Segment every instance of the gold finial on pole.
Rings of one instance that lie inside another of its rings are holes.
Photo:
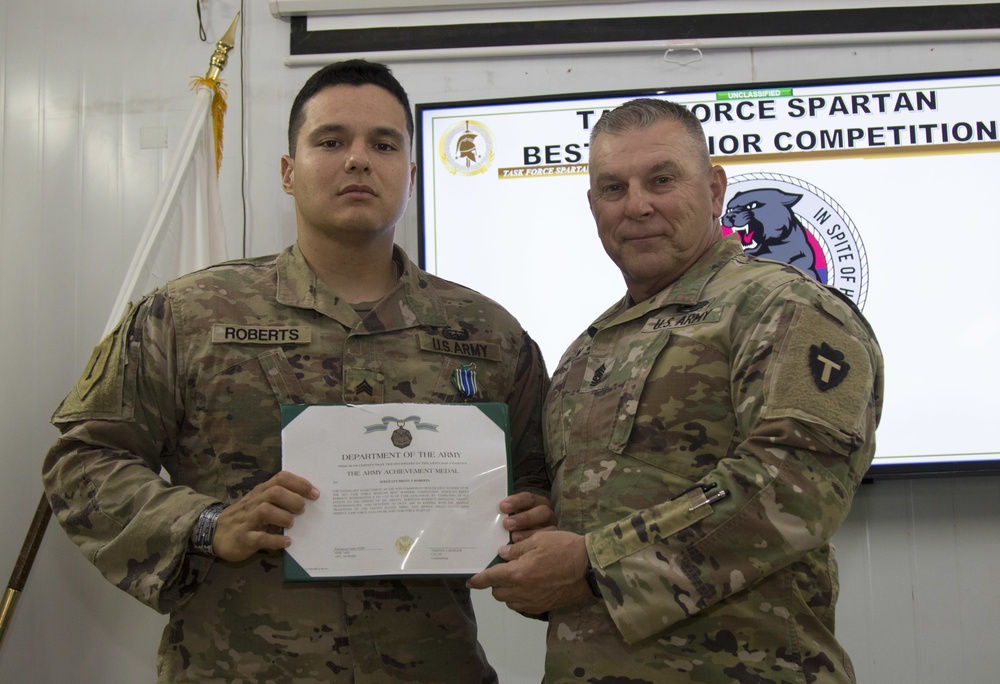
[[[192,82],[192,90],[204,86],[212,91],[211,110],[217,175],[221,167],[224,117],[227,108],[225,83],[218,78],[226,65],[228,52],[235,46],[235,33],[241,12],[237,12],[235,17],[226,33],[220,38],[210,59],[211,65],[204,78],[195,78]]]
[[[235,45],[235,30],[241,13],[237,12],[236,16],[224,36],[216,43],[216,47],[210,59],[210,67],[206,74],[206,79],[216,81],[227,63],[227,57],[228,53]]]

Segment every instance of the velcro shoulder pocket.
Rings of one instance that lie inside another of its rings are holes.
[[[763,418],[774,418],[786,416],[804,419],[821,424],[845,435],[856,435],[870,402],[874,375],[869,348],[843,326],[824,313],[811,307],[796,307],[793,319],[787,322],[790,328],[783,348],[771,369],[771,380]]]
[[[52,423],[57,424],[89,419],[129,419],[134,411],[134,391],[136,380],[136,363],[128,363],[128,338],[136,319],[138,308],[132,307],[113,330],[105,336],[94,349],[82,375],[52,416]]]

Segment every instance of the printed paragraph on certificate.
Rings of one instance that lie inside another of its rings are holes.
[[[471,576],[496,561],[498,548],[509,541],[497,505],[510,492],[508,416],[506,404],[396,404],[314,405],[282,406],[282,468],[305,478],[321,491],[319,500],[307,502],[306,509],[285,532],[293,541],[285,554],[283,576],[290,581],[377,577],[438,576]]]

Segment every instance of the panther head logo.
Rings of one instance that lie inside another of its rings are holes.
[[[803,197],[774,188],[758,188],[738,193],[729,201],[722,219],[722,227],[738,235],[746,253],[787,263],[804,271],[820,282],[826,284],[826,269],[817,267],[817,263],[823,263],[822,251],[816,240],[805,227],[791,208]]]

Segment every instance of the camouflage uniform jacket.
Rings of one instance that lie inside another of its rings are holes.
[[[44,483],[54,513],[71,538],[112,583],[170,617],[159,647],[159,682],[181,682],[495,682],[496,676],[479,645],[471,601],[462,579],[283,584],[280,553],[260,553],[242,563],[228,563],[192,552],[188,538],[199,513],[213,502],[232,502],[280,470],[280,403],[497,401],[510,405],[515,489],[548,493],[541,443],[541,407],[548,380],[538,349],[516,321],[496,303],[472,291],[423,272],[398,251],[404,272],[397,286],[363,318],[312,274],[296,245],[275,256],[230,262],[180,278],[143,299],[96,349],[86,371],[52,418],[63,433],[44,461]],[[474,362],[480,393],[468,400],[453,384],[453,371]],[[171,483],[157,476],[162,466]]]
[[[855,681],[851,664],[834,636],[834,610],[838,585],[830,538],[848,513],[852,498],[874,454],[874,434],[881,408],[882,357],[873,333],[855,307],[790,266],[745,256],[735,237],[719,242],[677,281],[649,299],[632,306],[622,299],[570,345],[554,374],[545,409],[544,430],[559,527],[583,534],[602,598],[586,605],[551,612],[549,618],[546,683],[614,681],[618,682],[789,683]]]

